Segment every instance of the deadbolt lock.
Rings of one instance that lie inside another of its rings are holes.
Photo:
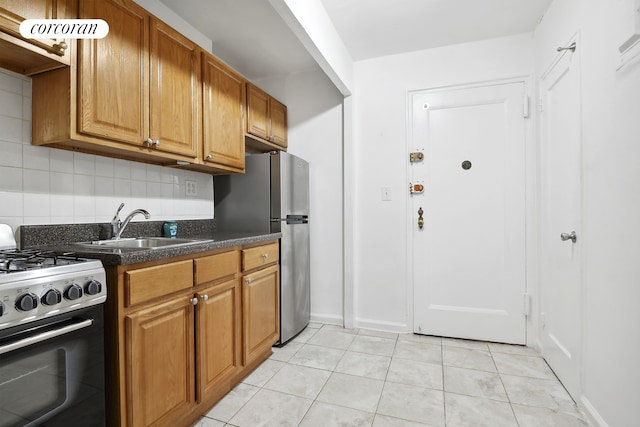
[[[410,163],[413,163],[422,161],[424,158],[424,153],[420,152],[414,152],[410,153]]]
[[[424,191],[424,185],[420,183],[410,183],[409,190],[410,188],[410,194],[422,194]]]
[[[418,211],[418,225],[419,229],[423,229],[424,225],[424,221],[423,216],[424,212],[421,206]]]

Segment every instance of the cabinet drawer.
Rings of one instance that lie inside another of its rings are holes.
[[[194,260],[195,265],[194,272],[195,275],[194,280],[196,285],[197,285],[209,282],[228,276],[236,274],[239,270],[239,257],[240,255],[238,251],[233,251],[200,258]]]
[[[150,300],[165,295],[189,288],[193,286],[193,264],[192,260],[188,260],[169,264],[151,267],[124,272],[126,301],[126,305],[130,306]]]
[[[246,249],[242,251],[242,270],[245,271],[260,267],[264,265],[270,264],[279,260],[279,243],[273,243],[257,247]]]

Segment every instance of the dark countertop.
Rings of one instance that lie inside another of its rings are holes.
[[[93,246],[68,243],[42,246],[39,248],[63,252],[73,252],[83,257],[100,259],[105,267],[110,266],[125,265],[157,260],[207,251],[229,247],[277,240],[281,237],[281,233],[258,234],[250,233],[217,232],[212,235],[193,237],[204,240],[201,242],[180,246],[150,249],[144,248],[128,248],[116,249],[97,245]]]
[[[187,245],[152,249],[144,248],[126,248],[116,249],[103,246],[80,244],[75,242],[86,242],[108,239],[108,224],[80,224],[24,226],[20,226],[20,247],[55,251],[60,253],[65,252],[73,252],[82,257],[100,259],[105,267],[110,266],[125,265],[157,260],[230,247],[277,240],[281,237],[281,233],[239,232],[229,232],[217,231],[214,220],[186,220],[178,222],[178,238],[198,239],[203,241]],[[123,237],[135,237],[139,236],[152,237],[162,236],[162,221],[154,222],[131,223]]]

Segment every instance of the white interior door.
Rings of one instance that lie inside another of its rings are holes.
[[[569,50],[564,52],[559,59],[541,79],[540,84],[542,104],[541,119],[541,171],[542,183],[541,204],[542,208],[541,237],[541,271],[542,335],[543,355],[556,374],[574,398],[579,398],[581,330],[581,234],[581,149],[580,126],[580,80],[578,54]],[[561,240],[561,233],[568,233],[577,232],[577,241]]]
[[[424,193],[412,195],[413,232],[414,332],[423,334],[524,344],[526,336],[526,318],[523,310],[525,291],[525,127],[523,110],[525,89],[523,81],[474,87],[416,92],[410,95],[410,135],[413,149],[424,153],[424,161],[411,163],[412,182],[424,185]],[[418,210],[423,210],[424,227],[418,228]]]

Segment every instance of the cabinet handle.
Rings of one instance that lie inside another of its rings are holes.
[[[149,137],[144,142],[144,144],[150,147],[153,146],[159,147],[160,146],[160,142],[159,140],[153,141],[153,139]]]
[[[201,299],[204,301],[208,301],[209,298],[207,294],[205,294],[201,296]]]
[[[68,47],[67,43],[63,40],[60,43],[52,45],[54,46],[52,47],[63,53]]]
[[[251,277],[247,277],[245,280],[247,284],[248,284],[252,283],[252,279]]]
[[[262,254],[263,259],[266,260],[268,257],[269,256],[268,253],[263,253],[265,254]]]
[[[198,298],[194,297],[195,298],[190,299],[191,304],[195,306],[196,305],[198,304]]]
[[[206,157],[206,160],[210,160],[214,157],[213,156],[212,154],[208,154]]]

